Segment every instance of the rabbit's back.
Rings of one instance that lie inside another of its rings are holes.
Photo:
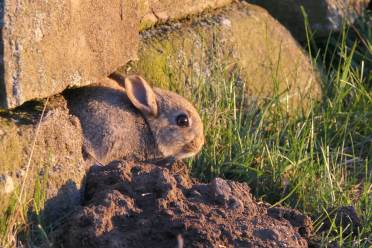
[[[134,157],[138,159],[148,159],[154,157],[156,152],[153,137],[150,130],[143,117],[136,108],[134,108],[123,90],[100,85],[86,87],[68,92],[66,96],[71,114],[76,115],[79,119],[83,130],[84,138],[84,149],[91,155],[104,164],[116,159]]]

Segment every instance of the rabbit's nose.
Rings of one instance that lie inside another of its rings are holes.
[[[204,143],[204,136],[198,136],[193,140],[185,145],[183,149],[184,151],[189,152],[193,152],[195,154],[199,152],[202,147]]]

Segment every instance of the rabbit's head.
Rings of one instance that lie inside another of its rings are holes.
[[[184,98],[172,92],[156,88],[152,89],[148,83],[142,77],[135,75],[125,77],[125,87],[128,97],[134,106],[141,111],[147,122],[154,136],[158,149],[164,158],[173,157],[177,159],[181,159],[193,156],[200,151],[204,142],[203,125],[200,117],[196,110],[191,103]]]

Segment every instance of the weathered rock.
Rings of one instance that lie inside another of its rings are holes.
[[[167,88],[170,83],[190,85],[195,78],[209,82],[208,78],[213,77],[214,68],[224,68],[226,72],[221,81],[228,79],[237,72],[238,78],[245,82],[248,94],[257,97],[261,100],[272,96],[276,93],[281,94],[281,103],[289,110],[306,108],[310,98],[318,98],[321,94],[320,80],[316,71],[308,57],[286,29],[282,26],[265,11],[259,7],[245,3],[232,5],[213,14],[207,14],[189,21],[164,25],[142,33],[142,39],[140,44],[139,61],[132,64],[131,69],[141,74],[150,81]]]
[[[93,247],[113,247],[254,247],[308,247],[306,234],[312,233],[312,223],[310,218],[295,210],[284,208],[270,208],[269,204],[258,203],[252,196],[247,184],[224,180],[219,178],[208,184],[199,183],[189,177],[188,172],[183,172],[178,168],[187,166],[181,163],[170,169],[156,165],[125,161],[115,161],[106,166],[94,168],[88,173],[84,204],[63,222],[52,236],[53,247]],[[225,196],[225,201],[216,201],[216,194]],[[269,212],[285,212],[282,217]]]
[[[172,0],[143,0],[139,2],[139,8],[141,19],[140,31],[141,30],[145,29],[155,24],[160,22],[164,22],[168,20],[173,20],[182,18],[191,15],[199,13],[207,9],[215,9],[223,6],[228,4],[232,2],[232,0],[197,0],[199,1],[191,0],[174,1]]]
[[[330,209],[327,210],[327,214],[322,215],[323,224],[317,232],[329,232],[332,227],[338,230],[342,228],[344,234],[347,235],[352,234],[357,236],[362,226],[361,221],[353,206],[342,206],[342,207]]]
[[[343,20],[353,21],[361,9],[366,7],[368,3],[368,0],[279,0],[245,0],[247,1],[261,6],[268,10],[273,17],[278,19],[284,26],[286,26],[297,39],[302,41],[306,40],[305,19],[301,7],[302,5],[306,12],[311,29],[312,29],[317,37],[321,37],[328,36],[331,31],[336,31],[340,29]]]
[[[12,193],[14,190],[15,189],[14,182],[11,176],[7,175],[1,175],[0,178],[0,193],[1,191],[4,195]]]
[[[138,32],[157,23],[183,18],[187,16],[199,13],[207,9],[214,9],[229,4],[233,0],[203,0],[199,1],[185,0],[177,2],[173,1],[147,0],[136,1],[132,0],[116,0],[109,3],[102,1],[90,1],[86,0],[67,2],[54,0],[41,3],[23,1],[5,0],[0,3],[2,13],[0,25],[2,29],[1,44],[1,53],[2,61],[0,70],[2,75],[0,82],[0,108],[13,108],[28,100],[50,96],[59,93],[67,87],[88,85],[98,81],[129,61],[136,58],[138,43]]]
[[[57,0],[41,1],[26,1],[4,0],[1,4],[2,15],[1,26],[2,30],[1,43],[3,47],[1,56],[2,60],[3,80],[0,81],[0,107],[11,108],[17,106],[30,99],[46,97],[60,92],[68,86],[80,86],[90,84],[106,76],[130,60],[136,58],[138,39],[139,19],[136,0],[115,0],[108,2],[99,0],[61,1]]]
[[[51,219],[56,218],[78,204],[80,200],[80,196],[79,189],[86,171],[85,165],[82,155],[82,146],[83,142],[82,133],[79,122],[76,117],[70,116],[65,102],[62,96],[51,100],[39,127],[42,106],[38,104],[31,106],[25,106],[21,109],[10,112],[0,112],[0,175],[4,182],[0,186],[1,212],[6,211],[8,205],[8,201],[14,194],[14,190],[20,186],[25,181],[26,198],[32,197],[35,183],[38,179],[41,185],[45,185],[41,193],[46,190],[46,201],[45,217]],[[52,197],[53,201],[49,201]]]

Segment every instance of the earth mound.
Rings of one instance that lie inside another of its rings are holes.
[[[189,177],[184,164],[178,162],[170,168],[161,167],[153,164],[124,161],[117,161],[103,167],[94,167],[88,174],[83,206],[79,207],[76,211],[60,229],[53,242],[59,247],[170,247],[308,247],[307,241],[312,231],[312,224],[310,218],[295,210],[271,206],[265,203],[256,202],[250,193],[250,189],[247,184],[216,178],[209,184],[200,183]]]

